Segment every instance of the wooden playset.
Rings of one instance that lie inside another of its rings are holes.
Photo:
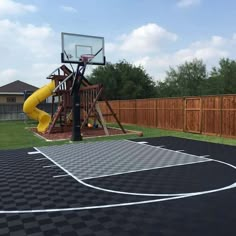
[[[102,84],[97,84],[93,85],[83,76],[81,80],[82,85],[77,93],[80,97],[80,109],[81,129],[90,126],[90,128],[97,128],[99,124],[103,128],[106,135],[109,135],[109,132],[106,126],[104,116],[113,116],[123,133],[126,133],[124,129],[112,108],[107,100],[104,96],[103,92],[104,88]],[[46,133],[52,133],[56,131],[58,132],[58,128],[60,128],[61,132],[68,131],[68,127],[71,129],[73,121],[72,116],[72,97],[71,95],[73,83],[73,72],[69,68],[64,65],[62,65],[47,78],[55,81],[55,88],[52,95],[52,106],[51,110],[52,118],[51,116],[52,121]],[[107,106],[110,113],[106,114],[103,114],[99,106],[98,100],[103,100]],[[57,109],[54,111],[55,103],[58,104]],[[94,124],[89,123],[92,119]]]

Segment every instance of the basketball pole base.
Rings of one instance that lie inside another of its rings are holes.
[[[77,131],[77,127],[75,128],[73,127],[74,132],[73,130],[72,132],[71,141],[82,141],[82,137],[80,133],[79,135],[80,131],[80,126]]]

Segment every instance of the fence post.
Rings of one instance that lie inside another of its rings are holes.
[[[202,114],[202,96],[200,96],[200,132],[202,135],[202,123],[203,125],[202,119],[203,115]]]
[[[185,133],[186,129],[186,99],[184,96],[182,100],[183,100],[183,130]]]
[[[222,128],[223,124],[223,95],[220,95],[220,99],[221,97],[220,102],[220,138],[222,136],[222,132],[223,126]]]
[[[120,123],[121,121],[122,123],[121,118],[120,105],[120,100],[118,100],[118,111]]]
[[[157,102],[157,97],[155,100],[155,110],[156,116],[156,120],[155,125],[156,123],[156,127],[158,127],[158,115]]]

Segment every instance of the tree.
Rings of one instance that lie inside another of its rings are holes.
[[[157,87],[158,89],[158,96],[161,97],[165,97],[188,96],[192,96],[201,95],[202,93],[202,84],[206,81],[207,77],[206,67],[201,60],[194,59],[194,60],[190,62],[186,62],[183,64],[179,65],[176,69],[171,67],[170,68],[164,81],[165,82],[159,82]]]
[[[157,96],[160,97],[175,97],[180,96],[180,92],[177,85],[177,81],[171,78],[166,78],[164,82],[158,82],[157,85]]]
[[[224,58],[219,61],[219,68],[213,68],[210,74],[210,77],[208,86],[209,92],[215,91],[214,92],[214,94],[232,94],[236,93],[236,61],[228,59],[229,58]]]
[[[223,85],[222,81],[223,82],[220,78],[216,77],[209,77],[205,82],[202,87],[202,95],[213,95],[224,94],[224,89]]]
[[[91,74],[88,78],[90,82],[94,84],[101,83],[105,86],[105,94],[107,98],[111,100],[122,99],[135,99],[155,97],[156,95],[156,85],[155,83],[142,67],[138,67],[131,64],[124,60],[114,64],[108,63],[104,66],[99,66],[93,70]]]

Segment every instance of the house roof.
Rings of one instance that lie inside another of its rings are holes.
[[[38,88],[29,84],[23,82],[19,80],[17,80],[13,82],[5,85],[1,87],[0,88],[0,93],[23,93],[25,91],[30,91],[32,92],[38,89]]]

